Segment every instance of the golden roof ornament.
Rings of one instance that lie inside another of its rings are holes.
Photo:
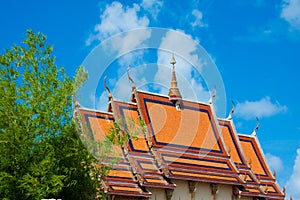
[[[130,67],[129,65],[127,69],[127,74],[128,78],[131,83],[132,91],[133,92],[136,88],[135,84],[129,73]]]
[[[176,103],[176,107],[178,105],[180,105],[182,98],[182,97],[178,88],[177,83],[176,74],[174,65],[176,64],[176,61],[174,57],[174,53],[173,52],[172,57],[170,63],[171,64],[173,65],[172,72],[171,88],[169,90],[168,97],[169,95],[169,100],[174,101],[172,102]]]
[[[214,90],[213,90],[209,100],[209,104],[212,104],[213,102],[213,100],[216,96],[216,86],[214,86]]]
[[[105,89],[108,91],[108,98],[110,102],[112,100],[112,96],[111,92],[106,83],[106,78],[107,78],[105,75],[104,80],[104,85]]]
[[[230,112],[227,118],[225,119],[230,120],[231,120],[233,116],[235,105],[233,100],[232,102],[232,107]]]
[[[172,57],[170,63],[171,64],[173,65],[173,68],[176,63],[175,56],[174,58],[174,53],[172,53]]]
[[[256,116],[257,124],[253,131],[251,135],[256,136],[257,135],[257,131],[259,127],[260,123],[259,118],[258,120],[258,116],[257,118]]]

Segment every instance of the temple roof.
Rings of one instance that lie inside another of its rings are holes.
[[[281,190],[278,185],[276,181],[276,177],[272,174],[265,157],[257,136],[255,135],[243,135],[239,134],[239,139],[242,146],[243,151],[244,151],[247,159],[252,171],[256,176],[259,180],[260,185],[268,196],[268,197],[275,198],[284,198],[285,195]]]
[[[134,196],[148,197],[152,194],[148,191],[144,191],[140,186],[139,188],[138,182],[135,178],[131,170],[131,166],[124,156],[124,152],[120,146],[114,145],[112,151],[115,150],[120,154],[113,154],[112,156],[118,159],[118,162],[113,164],[113,168],[109,172],[107,176],[104,180],[104,188],[111,194],[117,195]],[[112,113],[108,113],[97,111],[93,111],[86,109],[81,108],[79,111],[82,117],[82,120],[93,133],[95,141],[104,139],[105,135],[109,134],[109,128],[113,125],[114,117]],[[106,161],[100,164],[105,164],[110,161]]]
[[[119,161],[114,164],[107,177],[103,177],[103,181],[108,193],[118,195],[124,195],[146,197],[152,196],[146,188],[158,188],[173,189],[177,186],[171,180],[183,180],[232,185],[234,194],[245,196],[283,200],[285,195],[281,190],[276,182],[276,178],[272,174],[266,160],[258,139],[256,135],[242,135],[237,133],[232,119],[233,109],[230,113],[230,117],[226,119],[218,119],[214,111],[214,107],[212,103],[189,101],[182,98],[178,88],[174,67],[175,61],[174,56],[171,61],[173,65],[171,91],[177,91],[175,100],[170,95],[166,96],[138,90],[129,74],[128,77],[132,84],[132,89],[130,102],[123,102],[114,99],[106,85],[105,86],[109,93],[109,101],[108,112],[100,111],[95,111],[80,107],[75,111],[81,114],[83,123],[87,126],[96,141],[104,140],[115,121],[119,123],[123,134],[128,134],[128,141],[123,145],[119,146],[115,145],[112,150],[119,154]],[[104,160],[101,164],[109,163]]]
[[[196,180],[208,182],[224,182],[230,184],[242,184],[242,181],[233,162],[229,157],[226,149],[216,121],[213,112],[209,104],[202,104],[189,101],[182,101],[182,108],[179,112],[168,97],[139,91],[136,94],[138,104],[140,108],[140,112],[148,128],[148,133],[150,136],[152,145],[155,152],[161,161],[161,165],[169,170],[169,178],[174,179]]]

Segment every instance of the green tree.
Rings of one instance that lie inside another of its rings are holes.
[[[87,75],[81,67],[74,78],[68,78],[62,68],[58,68],[55,63],[55,58],[52,53],[53,47],[46,44],[46,37],[42,34],[28,30],[22,45],[16,45],[4,52],[0,57],[0,181],[0,199],[36,199],[51,198],[72,199],[95,199],[99,185],[97,178],[98,170],[91,165],[95,160],[84,147],[77,134],[75,125],[72,119],[73,111],[72,99],[76,90],[85,80]]]

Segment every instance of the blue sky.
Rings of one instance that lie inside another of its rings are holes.
[[[30,28],[35,31],[39,31],[47,35],[48,42],[54,46],[54,53],[57,58],[57,64],[66,68],[68,75],[73,76],[77,67],[82,63],[96,45],[108,39],[115,34],[141,27],[156,27],[176,30],[202,46],[214,61],[222,78],[227,100],[225,105],[227,114],[231,107],[231,99],[236,103],[236,111],[233,118],[238,132],[247,134],[251,133],[257,123],[255,117],[259,116],[260,124],[258,134],[261,144],[272,169],[276,169],[278,182],[281,186],[287,186],[288,193],[293,195],[295,200],[300,198],[300,163],[300,107],[298,102],[300,86],[299,78],[300,68],[300,0],[290,0],[214,1],[210,0],[182,2],[182,1],[147,0],[133,1],[98,1],[94,0],[86,1],[38,1],[34,0],[22,1],[11,0],[1,2],[0,11],[0,51],[11,47],[14,43],[18,44],[23,40],[25,31]],[[163,74],[168,72],[166,58],[170,58],[170,52],[157,53],[149,49],[126,54],[115,60],[104,72],[109,75],[108,82],[115,95],[122,99],[130,93],[130,86],[127,80],[122,83],[128,65],[134,66],[143,66],[133,71],[133,75],[141,89],[166,92],[165,80],[169,83],[169,78],[157,77],[158,71],[162,69]],[[210,86],[205,85],[205,81],[201,77],[201,70],[195,70],[181,60],[176,48],[183,47],[193,49],[192,45],[182,44],[180,40],[165,37],[159,44],[162,48],[163,43],[178,54],[177,58],[178,76],[188,80],[189,86],[193,88],[194,98],[200,100],[205,100],[209,95]],[[96,103],[98,108],[102,108],[106,101],[102,85],[103,77],[101,77],[94,96],[101,101]],[[162,85],[148,84],[150,75],[154,75],[151,81],[160,80]],[[143,40],[146,35],[142,35],[132,40]],[[155,65],[160,62],[165,65],[160,68]],[[184,91],[183,98],[187,97],[190,93]],[[126,88],[117,87],[125,84]],[[148,63],[147,67],[142,63]]]

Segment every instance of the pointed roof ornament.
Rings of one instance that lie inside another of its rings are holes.
[[[80,103],[79,103],[77,99],[74,103],[75,110],[76,109],[77,109],[81,107]]]
[[[107,76],[105,76],[104,79],[104,86],[105,88],[108,92],[108,98],[110,102],[112,100],[112,96],[111,92],[106,83],[106,80]]]
[[[211,95],[209,100],[209,104],[212,104],[213,102],[213,100],[216,96],[216,86],[214,86],[214,89]]]
[[[276,180],[276,170],[274,170],[273,175]]]
[[[169,95],[169,100],[174,101],[172,102],[176,103],[176,107],[178,105],[180,105],[182,98],[182,97],[178,88],[177,83],[176,74],[174,65],[176,64],[176,61],[174,57],[174,53],[173,52],[172,57],[170,63],[171,64],[173,65],[172,72],[171,88],[169,90],[168,97]]]
[[[260,123],[259,118],[258,120],[258,116],[257,118],[256,116],[257,124],[253,131],[251,135],[256,136],[257,135],[257,131],[259,127]]]
[[[81,106],[77,99],[75,95],[72,95],[72,101],[74,102],[73,106],[74,104],[74,108],[75,110],[81,107]]]
[[[233,115],[235,107],[235,104],[233,100],[232,101],[232,107],[230,112],[227,118],[225,119],[229,120],[232,120]]]
[[[129,73],[130,68],[130,64],[127,69],[127,74],[128,78],[132,85],[131,84],[132,89],[132,93],[136,88],[135,84]]]
[[[171,64],[173,65],[173,68],[176,63],[175,56],[174,58],[174,53],[172,53],[172,57],[170,63]]]

